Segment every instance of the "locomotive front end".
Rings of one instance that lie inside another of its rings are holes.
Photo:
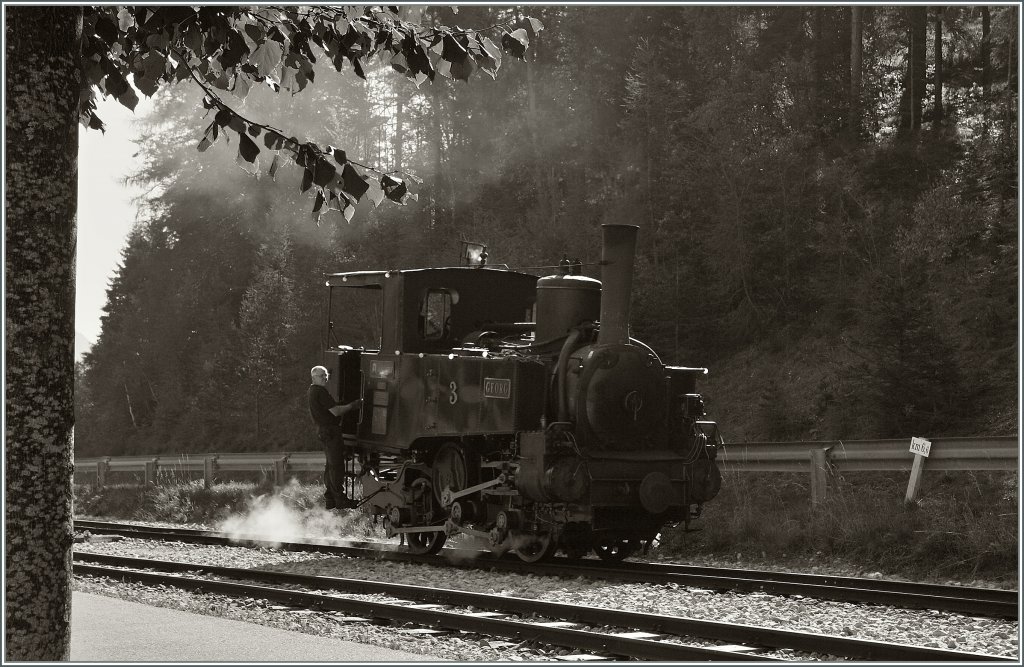
[[[600,318],[595,339],[593,323],[581,322],[569,330],[554,373],[556,420],[543,432],[522,434],[518,485],[523,494],[540,503],[564,503],[566,522],[559,543],[566,552],[584,552],[591,548],[610,560],[625,556],[656,535],[666,523],[687,522],[700,515],[703,503],[716,496],[722,480],[715,461],[719,439],[716,423],[705,420],[703,400],[696,390],[696,378],[707,370],[665,366],[652,348],[629,336],[628,325],[637,227],[630,225],[604,225]]]

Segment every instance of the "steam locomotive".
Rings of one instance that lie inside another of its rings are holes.
[[[570,271],[544,277],[488,266],[349,272],[326,275],[329,298],[328,335],[357,312],[346,299],[358,295],[369,315],[359,327],[374,330],[373,340],[359,344],[329,344],[326,352],[335,394],[342,403],[362,397],[362,408],[343,417],[349,481],[364,511],[382,519],[388,537],[402,536],[412,553],[437,553],[449,537],[461,534],[475,537],[497,553],[512,551],[527,563],[544,559],[559,550],[574,559],[592,551],[606,561],[624,560],[668,524],[689,523],[718,492],[722,481],[715,461],[720,438],[716,424],[705,419],[705,405],[695,386],[707,369],[664,365],[652,348],[628,336],[629,301],[638,228],[630,225],[603,225],[602,282]]]

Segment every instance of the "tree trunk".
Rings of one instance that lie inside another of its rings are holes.
[[[74,332],[78,125],[82,7],[10,6],[6,17],[6,142],[5,240],[6,244],[6,442],[5,477],[6,525],[5,660],[68,661],[70,652],[72,512]]]
[[[925,59],[927,28],[927,6],[914,6],[905,9],[908,24],[907,37],[908,41],[907,56],[907,66],[905,74],[902,104],[901,130],[913,132],[920,128],[925,87]]]
[[[943,31],[943,6],[935,6],[934,50],[934,90],[935,96],[933,126],[938,127],[944,119],[944,112],[942,96],[943,92],[943,49],[942,45]]]
[[[991,24],[990,9],[986,6],[982,6],[982,38],[981,42],[982,80],[983,100],[987,103],[990,97],[991,81],[992,77],[991,72]]]
[[[395,132],[393,141],[394,161],[394,170],[401,171],[403,167],[403,149],[404,135],[403,131],[404,115],[404,108],[401,90],[396,90],[396,97]]]
[[[988,133],[990,119],[991,83],[992,78],[991,65],[991,19],[989,6],[982,6],[982,37],[980,51],[980,55],[982,62],[982,112],[983,116],[982,131],[983,135]]]
[[[850,73],[849,128],[851,136],[855,139],[859,138],[861,127],[861,97],[863,62],[863,7],[855,5],[851,9]]]
[[[813,7],[811,11],[811,25],[813,37],[813,83],[811,87],[809,99],[810,111],[814,118],[820,118],[821,103],[824,86],[824,79],[826,51],[823,33],[823,16],[821,7]]]

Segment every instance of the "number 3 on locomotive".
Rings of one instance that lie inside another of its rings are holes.
[[[458,387],[456,382],[454,380],[449,383],[450,394],[449,392],[449,402],[451,405],[455,405],[459,399],[457,392]]]

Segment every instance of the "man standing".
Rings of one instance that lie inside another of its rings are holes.
[[[355,507],[358,503],[346,495],[344,483],[345,469],[345,456],[340,419],[345,413],[360,407],[362,400],[358,399],[346,404],[339,404],[332,396],[327,388],[329,373],[324,366],[314,366],[311,370],[311,384],[308,391],[309,407],[312,418],[318,427],[318,437],[325,447],[326,461],[324,478],[326,509]]]

